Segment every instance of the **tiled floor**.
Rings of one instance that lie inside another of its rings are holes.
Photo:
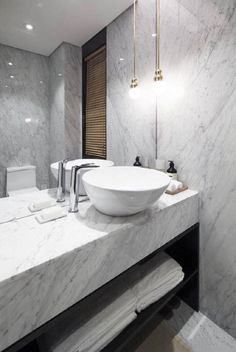
[[[165,319],[136,351],[137,352],[236,352],[236,340],[229,335],[201,313],[193,312],[188,306],[183,303],[182,302],[178,309],[173,310],[173,315],[169,320]]]
[[[168,327],[166,323],[161,323],[153,332],[136,351],[137,352],[192,352],[192,350],[190,346],[189,346],[178,335],[175,335],[174,331]]]
[[[194,352],[236,352],[236,340],[215,324],[205,316],[203,314],[194,312],[185,304],[181,303],[180,307],[176,310],[173,311],[173,317],[167,322],[169,326],[177,332],[179,337],[185,340],[192,348]]]

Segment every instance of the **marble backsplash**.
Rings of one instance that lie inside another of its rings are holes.
[[[37,166],[37,185],[40,189],[42,185],[48,186],[49,182],[49,147],[48,143],[49,137],[49,127],[48,76],[48,61],[47,57],[20,50],[0,44],[0,152],[0,197],[5,195],[6,173],[6,167],[13,166],[19,166],[31,164]],[[14,66],[9,66],[7,62],[12,62]]]
[[[155,51],[155,42],[151,35],[155,27],[155,18],[150,15],[150,1],[139,1],[138,7],[137,46],[137,76],[140,82],[142,99],[134,101],[130,99],[128,94],[131,81],[133,77],[133,34],[132,30],[133,26],[133,12],[131,7],[107,27],[107,147],[108,159],[113,160],[118,165],[133,165],[136,155],[141,155],[143,159],[155,160],[156,154],[156,113],[155,96],[150,93],[151,80],[154,75]],[[153,68],[153,72],[149,70]]]
[[[50,162],[54,162],[64,158],[71,158],[75,159],[81,156],[81,151],[82,139],[81,134],[82,130],[81,126],[82,114],[81,101],[82,103],[82,61],[81,48],[66,43],[62,43],[53,53],[49,58],[50,76]]]
[[[65,154],[64,147],[65,143],[64,138],[64,88],[64,49],[61,44],[51,55],[49,58],[50,84],[49,106],[50,112],[50,163],[65,158]],[[50,183],[53,182],[53,177],[54,176],[50,175]]]
[[[165,80],[161,82],[157,96],[157,154],[159,158],[176,160],[180,178],[190,186],[201,191],[201,311],[236,338],[236,270],[235,266],[236,236],[236,221],[234,215],[236,207],[236,183],[235,170],[236,156],[235,152],[236,126],[236,2],[232,0],[221,1],[217,0],[164,0],[162,4],[161,64]],[[137,153],[152,158],[155,154],[155,126],[156,108],[151,87],[154,71],[155,39],[151,36],[155,31],[155,0],[139,0],[137,12],[138,48],[138,75],[143,93],[139,101],[128,100],[129,83],[132,76],[132,12],[130,8],[108,27],[108,156],[120,164],[130,164]]]

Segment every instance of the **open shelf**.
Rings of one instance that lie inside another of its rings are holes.
[[[176,296],[181,299],[196,311],[199,311],[199,224],[195,224],[190,228],[179,235],[162,247],[158,249],[140,262],[148,261],[150,258],[162,251],[164,251],[171,256],[182,266],[185,276],[183,281],[161,299],[147,308],[143,312],[139,313],[137,319],[134,321],[101,352],[133,352],[157,326],[161,322],[159,311],[163,308]],[[77,303],[26,336],[11,346],[4,350],[4,352],[38,352],[37,339],[44,334],[48,332],[67,317],[71,317],[75,309],[77,310],[82,301],[89,301],[93,293]],[[108,282],[103,288],[110,284]]]
[[[198,269],[192,269],[188,268],[190,269],[185,270],[185,277],[183,281],[167,294],[157,302],[153,304],[143,311],[139,313],[137,319],[135,320],[122,332],[105,348],[101,352],[130,352],[135,351],[138,347],[145,339],[152,329],[152,325],[154,329],[155,328],[160,318],[159,314],[160,310],[164,308],[169,301],[176,296],[178,296],[178,294],[192,279],[196,279],[198,275]]]

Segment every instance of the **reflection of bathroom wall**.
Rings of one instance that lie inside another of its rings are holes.
[[[5,195],[5,169],[9,166],[21,166],[27,164],[37,165],[37,185],[40,189],[42,185],[49,188],[50,163],[64,158],[77,158],[81,156],[81,75],[81,48],[64,43],[49,57],[43,56],[3,45],[0,45],[0,197]],[[14,66],[9,66],[7,62],[12,62]]]
[[[64,49],[61,44],[52,54],[49,59],[50,85],[50,136],[50,162],[56,161],[65,158],[64,141]]]
[[[82,156],[82,52],[81,48],[65,43],[64,42],[65,56],[64,72],[65,86],[65,146],[66,156],[71,158],[76,159]]]
[[[27,164],[37,165],[37,183],[38,187],[49,184],[49,147],[48,143],[49,131],[48,86],[48,58],[43,56],[20,50],[0,44],[0,197],[5,194],[5,168],[9,166],[19,166]],[[14,66],[9,66],[7,62],[12,62]],[[14,79],[9,77],[14,75]]]
[[[70,158],[75,159],[81,157],[82,133],[82,119],[81,98],[82,76],[81,48],[65,43],[63,43],[54,51],[49,60],[50,76],[50,162],[54,162],[66,158]],[[50,179],[51,185],[55,185],[55,181],[52,176]]]
[[[235,0],[164,0],[162,4],[162,66],[165,79],[159,86],[157,98],[157,126],[158,136],[157,151],[160,158],[176,160],[180,176],[193,188],[201,191],[201,262],[202,266],[201,279],[201,310],[236,338],[236,269],[235,265],[236,233],[235,211],[236,207],[236,180],[235,173],[236,155],[235,151],[236,129],[236,81],[235,77],[236,67],[236,7]],[[132,50],[131,42],[132,34],[132,11],[128,10],[108,27],[108,125],[109,155],[120,163],[128,163],[136,150],[142,154],[152,153],[154,145],[151,128],[155,117],[155,106],[145,103],[146,97],[141,96],[140,100],[136,102],[128,100],[128,87],[132,74],[131,60]],[[151,83],[148,87],[143,79],[152,81],[154,72],[154,61],[155,39],[151,36],[155,31],[155,0],[138,0],[138,75],[145,94],[152,94]],[[120,61],[120,56],[126,60]]]

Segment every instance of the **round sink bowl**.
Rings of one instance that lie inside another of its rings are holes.
[[[75,159],[77,160],[68,161],[66,165],[66,182],[65,180],[66,191],[69,192],[70,190],[70,186],[71,170],[73,166],[77,165],[79,166],[86,163],[94,163],[92,164],[97,165],[100,167],[110,167],[114,165],[114,162],[108,160],[96,159]],[[51,164],[51,169],[52,173],[56,180],[58,179],[58,166],[59,162],[54,162],[56,163]],[[86,195],[82,182],[80,182],[79,188],[80,192],[79,191],[80,195]],[[83,169],[83,173],[93,169],[85,168],[87,169]]]
[[[160,171],[137,167],[112,167],[110,168],[97,169],[83,175],[82,178],[85,189],[92,203],[97,210],[107,215],[116,216],[126,216],[138,213],[146,209],[156,202],[161,196],[169,185],[170,179],[167,175]]]

